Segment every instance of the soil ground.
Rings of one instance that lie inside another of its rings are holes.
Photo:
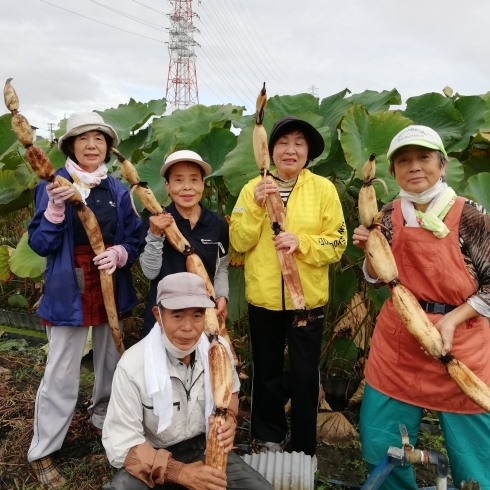
[[[35,394],[44,369],[44,357],[40,348],[23,348],[19,350],[7,350],[0,353],[0,490],[40,490],[44,487],[38,484],[32,471],[26,460],[26,454],[32,435],[33,414]],[[99,436],[93,432],[89,423],[86,410],[90,403],[90,396],[93,380],[93,373],[88,372],[81,374],[81,387],[75,413],[67,436],[62,448],[56,452],[53,456],[67,480],[66,489],[85,490],[99,489],[113,476],[114,470],[108,463]],[[355,441],[347,447],[319,445],[317,450],[318,466],[318,489],[326,489],[357,488],[367,477],[366,468],[362,459],[359,442]],[[249,414],[245,400],[241,408],[238,421],[242,429],[237,432],[236,443],[242,447],[251,443],[247,431]],[[417,480],[420,486],[434,485],[435,477],[433,469],[423,467],[417,470]],[[350,485],[333,484],[334,480],[353,483]],[[433,437],[425,442],[435,449]],[[3,344],[0,340],[0,351]]]

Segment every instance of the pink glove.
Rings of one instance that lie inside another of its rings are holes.
[[[109,248],[104,252],[94,257],[93,261],[96,266],[97,264],[99,270],[109,269],[107,274],[112,274],[117,267],[122,267],[126,264],[128,256],[126,249],[121,245],[116,245]]]
[[[46,185],[46,190],[48,197],[48,205],[44,213],[47,220],[54,224],[61,223],[65,217],[65,201],[71,197],[74,193],[73,189],[66,187],[60,187],[57,182],[53,182]]]
[[[65,201],[74,195],[74,189],[67,187],[60,187],[58,182],[51,182],[46,187],[46,191],[48,195],[48,199],[51,204],[56,208],[64,210],[65,206]]]

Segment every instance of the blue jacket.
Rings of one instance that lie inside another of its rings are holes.
[[[48,202],[48,198],[45,188],[47,184],[43,181],[37,185],[35,192],[36,212],[28,227],[29,245],[37,254],[47,258],[43,294],[37,314],[55,326],[78,326],[83,324],[83,315],[80,290],[76,280],[74,261],[74,243],[71,213],[76,211],[73,206],[67,205],[65,211],[65,219],[62,223],[54,224],[48,221],[44,215]],[[113,177],[107,176],[109,186],[115,200],[118,220],[114,244],[123,245],[128,253],[128,261],[124,267],[116,269],[115,274],[117,294],[116,303],[119,316],[129,312],[139,303],[133,286],[130,268],[138,256],[139,233],[141,221],[134,213],[127,188]],[[73,181],[64,167],[55,173]]]

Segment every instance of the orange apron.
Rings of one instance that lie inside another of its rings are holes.
[[[401,321],[390,298],[385,302],[378,317],[372,340],[365,376],[368,383],[377,390],[395,399],[424,408],[456,413],[483,413],[482,409],[464,395],[447,373],[441,362],[425,354],[416,340],[407,330]],[[444,239],[436,238],[433,233],[422,228],[406,227],[401,210],[401,200],[396,200],[393,204],[392,219],[394,232],[392,248],[398,269],[400,281],[420,300],[460,306],[475,292],[477,288],[466,267],[459,243],[459,224],[465,200],[459,196],[444,221],[450,232]],[[485,384],[490,385],[490,329],[486,318],[478,316],[459,325],[455,332],[451,354],[470,368]],[[441,318],[442,314],[427,314],[433,325]]]

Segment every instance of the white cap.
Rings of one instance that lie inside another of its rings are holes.
[[[88,131],[100,131],[106,134],[112,138],[112,146],[117,147],[119,140],[116,132],[112,126],[106,124],[101,116],[95,112],[83,112],[72,114],[67,121],[67,130],[65,134],[58,139],[58,146],[63,152],[62,145],[65,140],[73,136],[77,136]]]
[[[191,162],[195,163],[201,167],[204,171],[204,175],[206,176],[210,174],[212,170],[211,166],[207,163],[203,161],[200,155],[193,151],[187,150],[179,150],[169,155],[166,159],[164,164],[161,169],[161,175],[164,176],[168,168],[173,165],[180,162]]]
[[[395,152],[402,147],[410,145],[416,145],[440,151],[447,157],[447,154],[442,141],[438,133],[429,127],[420,125],[411,125],[399,132],[392,140],[387,155],[389,160]]]

